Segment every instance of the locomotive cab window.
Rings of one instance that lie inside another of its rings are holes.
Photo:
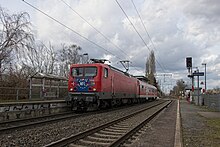
[[[82,68],[72,68],[72,73],[70,74],[74,77],[81,77],[86,76],[89,77],[87,76],[94,77],[97,75],[97,68],[95,67],[86,67]]]
[[[82,77],[83,75],[83,68],[72,68],[72,73],[70,74],[74,77]]]
[[[86,67],[85,70],[85,76],[91,76],[95,77],[97,74],[97,68],[95,67]]]
[[[104,68],[104,77],[107,78],[108,76],[108,69],[106,68]]]

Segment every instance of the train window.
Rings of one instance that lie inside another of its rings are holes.
[[[83,76],[83,68],[72,68],[72,76],[75,77],[79,77]]]
[[[93,76],[93,77],[97,75],[97,68],[95,67],[86,67],[85,70],[85,76]]]
[[[104,77],[107,78],[108,76],[108,69],[106,68],[104,68]]]

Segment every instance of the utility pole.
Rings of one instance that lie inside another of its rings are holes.
[[[200,105],[199,102],[200,93],[199,80],[199,75],[197,77],[197,88],[198,92],[197,90],[198,100],[198,105]],[[199,69],[196,71],[199,73]]]
[[[197,76],[197,88],[198,92],[197,90],[198,102],[197,100],[199,106],[200,104],[199,103],[200,93],[199,80],[199,76],[204,76],[204,72],[199,72],[199,71],[198,67],[197,70],[193,72],[192,76],[191,74],[192,77]]]
[[[201,64],[205,66],[205,93],[207,89],[206,82],[206,63],[203,63]]]
[[[164,90],[164,86],[169,85],[170,84],[166,84],[166,77],[170,77],[171,78],[172,77],[172,73],[163,73],[159,74],[156,74],[155,77],[157,76],[160,77],[158,76],[163,77],[163,83],[165,84],[162,84],[162,80],[159,80],[161,85],[161,90],[164,91],[166,90]]]
[[[191,91],[194,92],[194,76],[192,74],[192,57],[187,57],[186,60],[186,67],[188,70],[188,77],[191,78],[192,82],[192,84]],[[192,96],[192,98],[192,103],[194,100]]]
[[[172,73],[163,73],[161,74],[157,74],[154,76],[163,76],[164,78],[164,82],[166,82],[165,78],[168,77],[172,77]]]

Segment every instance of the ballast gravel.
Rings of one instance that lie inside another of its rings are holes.
[[[150,105],[151,105],[156,102],[149,102],[144,104],[132,106],[128,108],[123,108],[118,110],[110,111],[109,112],[90,115],[88,116],[75,118],[62,121],[44,124],[40,126],[38,124],[38,126],[26,128],[22,130],[20,129],[12,131],[6,132],[4,134],[0,134],[0,146],[2,147],[15,146],[43,146],[61,139],[64,138],[68,137],[72,135],[92,128],[113,120],[129,114],[133,112],[141,109]]]

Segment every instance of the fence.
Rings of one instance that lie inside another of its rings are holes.
[[[16,100],[27,99],[28,97],[28,91],[30,91],[26,88],[22,88],[10,87],[0,87],[0,100]]]
[[[9,87],[0,87],[0,101],[12,101],[17,100],[15,101],[26,100],[34,100],[41,99],[39,100],[48,99],[64,99],[68,94],[67,90],[67,86],[62,86],[56,87],[58,86],[47,87],[46,91],[43,91],[41,87],[32,87],[31,92],[31,98],[30,95],[30,89],[28,88]]]
[[[201,95],[204,100],[204,105],[211,109],[213,109],[219,111],[220,111],[220,94],[215,94],[217,95]]]

